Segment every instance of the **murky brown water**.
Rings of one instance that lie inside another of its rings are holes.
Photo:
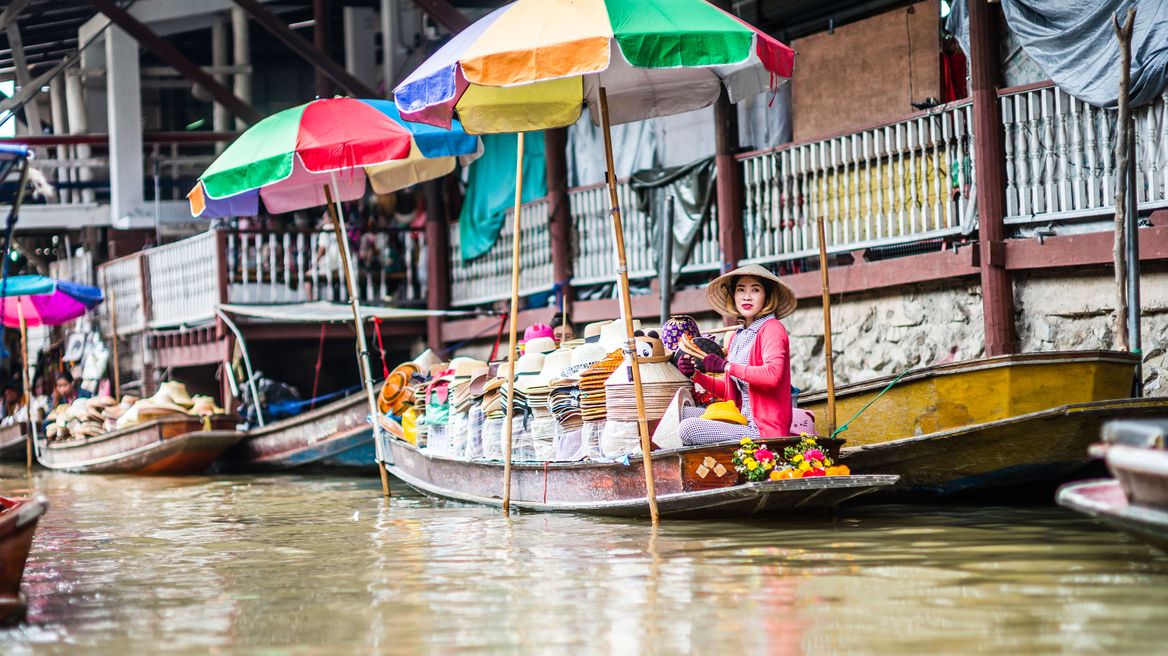
[[[1162,653],[1168,646],[1168,557],[1061,509],[875,506],[846,509],[836,521],[665,522],[655,536],[646,523],[524,513],[507,520],[491,509],[430,500],[404,491],[384,506],[375,480],[286,476],[170,479],[103,477],[40,473],[34,483],[54,504],[41,526],[24,582],[30,605],[28,623],[0,633],[0,654],[97,653],[336,654],[492,652],[627,653]],[[0,489],[9,494],[28,485],[21,468],[0,467]]]

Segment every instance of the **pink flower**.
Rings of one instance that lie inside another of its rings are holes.
[[[814,448],[808,450],[803,453],[804,457],[808,460],[816,460],[821,461],[825,459],[823,452],[819,448]]]
[[[762,448],[757,450],[754,454],[755,459],[762,461],[774,460],[774,454],[770,449]]]

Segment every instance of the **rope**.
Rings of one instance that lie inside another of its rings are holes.
[[[386,353],[382,338],[381,330],[380,328],[382,320],[378,317],[373,318],[376,339],[383,369],[383,376],[385,380],[389,379],[390,371],[386,362]]]
[[[501,317],[499,326],[491,353],[489,360],[489,362],[494,362],[496,358],[506,323],[508,318],[508,314],[504,313]]]
[[[322,364],[324,343],[325,343],[326,324],[322,323],[321,326],[320,337],[318,349],[318,357],[315,364],[315,370],[313,386],[312,399],[310,410],[315,407]]]
[[[874,403],[897,383],[902,378],[909,373],[916,369],[908,369],[896,376],[885,388],[866,404],[846,422],[835,430],[830,437],[834,437],[841,433],[849,428],[850,424],[854,421]]]

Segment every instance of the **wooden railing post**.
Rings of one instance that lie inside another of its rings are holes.
[[[141,396],[144,397],[154,393],[154,370],[150,361],[149,344],[150,325],[152,318],[152,307],[148,251],[144,251],[139,255],[140,277],[140,299],[142,311],[143,323],[141,333],[143,363],[141,385]]]
[[[978,210],[980,263],[985,335],[985,356],[994,356],[1012,353],[1016,350],[1011,279],[1005,267],[1004,219],[1005,213],[1005,148],[1000,106],[997,94],[1000,76],[997,10],[985,0],[969,0],[969,23],[971,50],[971,78],[975,174]]]
[[[560,286],[560,290],[563,295],[563,307],[569,314],[573,300],[571,284],[574,268],[572,240],[572,217],[568,194],[567,163],[566,149],[567,145],[567,128],[546,131],[544,136],[545,142],[546,173],[549,228],[551,233],[551,254],[554,283]]]
[[[423,184],[427,213],[425,229],[427,253],[427,308],[433,310],[448,310],[450,300],[449,229],[443,191],[444,177]],[[442,349],[442,317],[428,317],[427,322],[427,337],[429,346],[437,350]]]

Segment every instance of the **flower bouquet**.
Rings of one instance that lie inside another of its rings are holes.
[[[802,433],[798,444],[785,448],[783,454],[783,464],[774,468],[768,475],[771,480],[784,480],[824,476],[845,476],[850,475],[850,469],[845,465],[836,465],[823,449],[819,446],[814,436]]]
[[[756,444],[748,437],[740,440],[740,446],[735,452],[732,461],[736,471],[751,482],[767,480],[777,464],[777,454],[764,444]]]

